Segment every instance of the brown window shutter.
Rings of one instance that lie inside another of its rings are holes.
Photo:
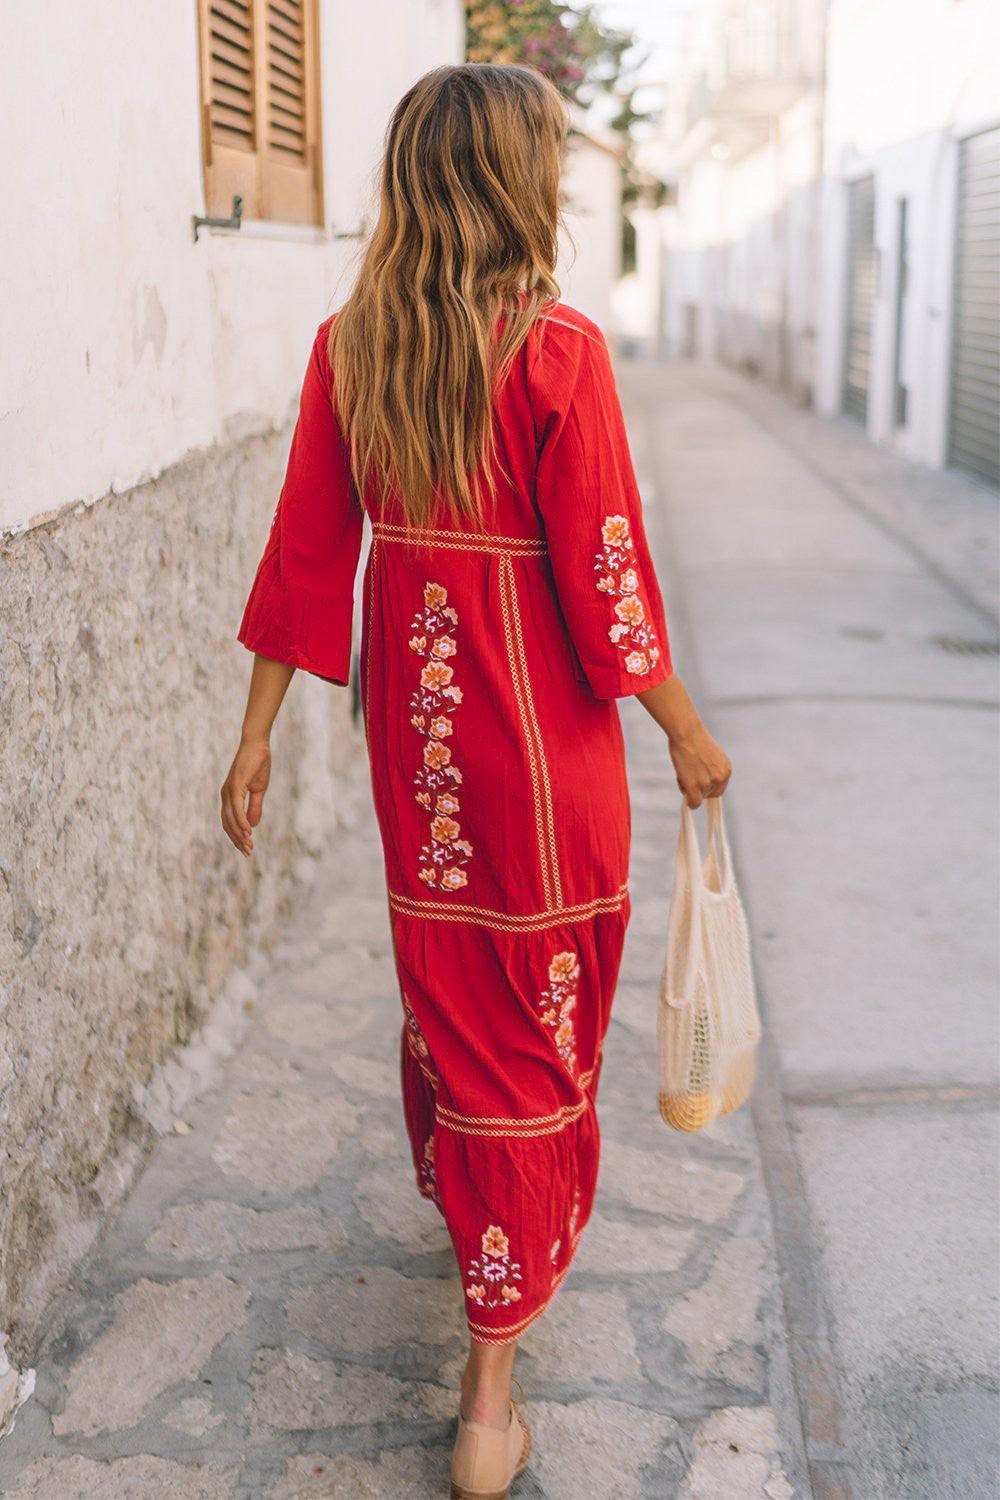
[[[259,124],[255,80],[258,51],[254,0],[200,0],[199,8],[203,123],[203,142],[207,212],[211,215],[227,215],[230,210],[234,193],[243,197],[243,211],[249,218],[258,215],[258,156]]]
[[[208,214],[229,214],[234,193],[242,197],[245,216],[302,224],[322,223],[320,144],[318,23],[316,0],[199,0],[203,114],[203,143]]]
[[[320,186],[319,129],[318,24],[316,0],[256,0],[260,43],[257,100],[263,130],[260,149],[263,213],[266,218],[291,223],[315,224],[323,222]]]

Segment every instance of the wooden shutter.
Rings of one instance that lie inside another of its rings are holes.
[[[203,104],[203,143],[208,213],[228,215],[234,192],[242,195],[246,217],[305,224],[322,223],[317,0],[199,0]]]

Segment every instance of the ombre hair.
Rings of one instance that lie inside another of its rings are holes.
[[[569,115],[557,90],[537,71],[527,66],[473,63],[440,67],[424,75],[401,99],[388,126],[381,174],[380,211],[350,297],[331,323],[329,346],[337,411],[348,445],[354,481],[363,496],[371,486],[382,501],[395,495],[408,525],[427,525],[441,503],[481,528],[485,524],[483,485],[494,495],[492,398],[536,319],[560,295],[555,273],[560,225],[559,186]]]

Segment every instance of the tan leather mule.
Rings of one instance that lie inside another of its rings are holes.
[[[531,1434],[520,1411],[518,1401],[511,1398],[509,1426],[505,1429],[467,1421],[459,1414],[457,1435],[452,1457],[451,1500],[508,1500],[511,1483],[527,1466],[531,1451]],[[513,1378],[523,1401],[524,1393],[519,1381]]]

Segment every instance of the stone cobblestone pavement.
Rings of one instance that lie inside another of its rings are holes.
[[[186,1110],[181,1133],[164,1133],[139,1183],[72,1289],[51,1311],[37,1366],[37,1389],[0,1448],[0,1492],[14,1500],[427,1500],[444,1496],[465,1342],[461,1284],[443,1221],[414,1185],[399,1098],[400,1005],[391,959],[382,865],[361,755],[343,797],[343,833],[320,867],[257,988],[245,1033],[220,1082]],[[788,1500],[804,1492],[794,1399],[790,1388],[768,1206],[748,1110],[692,1140],[671,1133],[656,1111],[655,997],[664,944],[680,795],[660,733],[634,703],[624,705],[633,805],[633,914],[601,1083],[602,1163],[597,1206],[564,1289],[522,1340],[517,1363],[535,1439],[534,1458],[514,1489],[516,1500]],[[255,857],[267,859],[266,829]]]

